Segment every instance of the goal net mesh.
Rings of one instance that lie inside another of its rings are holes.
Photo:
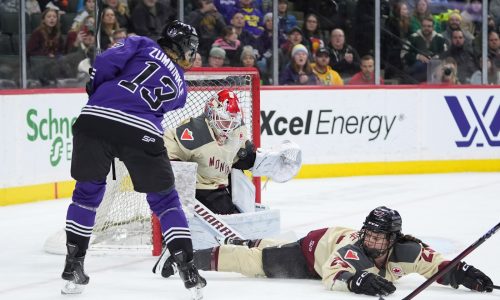
[[[111,179],[112,174],[108,175],[106,192],[102,203],[97,211],[96,218],[90,249],[99,250],[115,249],[140,250],[152,249],[152,215],[146,200],[146,195],[134,191],[131,180],[123,163],[116,159],[116,180]],[[206,101],[220,90],[226,88],[233,90],[239,98],[245,123],[249,130],[248,135],[253,140],[255,126],[259,127],[259,120],[255,121],[254,113],[255,89],[255,74],[232,74],[212,73],[205,71],[200,73],[192,72],[185,74],[188,88],[188,95],[186,104],[184,108],[169,112],[164,117],[163,125],[165,129],[175,127],[188,118],[198,116],[203,113]]]

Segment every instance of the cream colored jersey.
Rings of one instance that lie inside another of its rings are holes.
[[[389,252],[387,263],[383,269],[379,269],[374,265],[373,260],[366,256],[359,243],[359,231],[354,229],[339,227],[330,227],[309,232],[300,242],[303,254],[306,259],[310,273],[319,276],[328,290],[347,290],[346,280],[359,270],[365,270],[379,275],[392,282],[410,273],[418,273],[428,279],[448,262],[440,254],[429,248],[424,248],[421,244],[411,241],[402,241],[396,242]],[[218,259],[218,270],[238,272],[248,276],[265,276],[262,263],[262,246],[255,248],[250,248],[239,246],[224,245],[220,247]],[[285,244],[281,241],[263,240],[260,245],[274,245]],[[445,276],[439,283],[448,284],[450,279]]]
[[[241,147],[243,149],[248,138],[246,126],[241,126],[231,132],[229,140],[223,145],[219,145],[216,140],[214,133],[203,115],[198,117],[189,119],[176,128],[166,130],[164,136],[164,140],[170,160],[177,160],[195,162],[198,164],[196,189],[215,189],[228,185],[228,176],[231,171],[233,164],[238,160],[237,153]]]
[[[334,227],[312,231],[303,239],[301,244],[303,252],[309,265],[313,267],[315,272],[320,275],[324,284],[328,289],[337,290],[348,290],[344,281],[358,270],[363,270],[380,275],[386,279],[393,282],[406,275],[412,273],[418,273],[426,278],[430,277],[438,271],[443,262],[446,262],[442,255],[429,248],[425,248],[420,244],[412,241],[396,242],[389,252],[387,261],[384,269],[378,269],[374,264],[372,260],[366,256],[359,243],[359,231],[347,228],[339,227]]]

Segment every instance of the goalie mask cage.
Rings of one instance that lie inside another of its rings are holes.
[[[151,248],[153,255],[160,255],[162,246],[162,237],[158,219],[152,215],[146,200],[146,195],[133,191],[133,187],[125,167],[120,161],[116,159],[116,181],[108,177],[106,192],[103,200],[97,211],[95,224],[91,241],[90,249],[100,250],[119,249],[138,250]],[[206,101],[220,90],[226,88],[233,90],[239,98],[245,124],[248,128],[249,137],[256,147],[260,147],[260,80],[257,70],[250,68],[197,68],[188,71],[185,75],[188,91],[187,101],[184,108],[169,112],[165,115],[163,124],[164,128],[174,128],[182,121],[191,117],[198,116],[203,113]],[[256,202],[260,203],[260,178],[255,177],[253,181],[256,188]]]

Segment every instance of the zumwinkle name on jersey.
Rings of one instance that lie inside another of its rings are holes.
[[[157,43],[146,37],[132,36],[97,56],[93,68],[93,92],[74,126],[75,132],[84,131],[88,134],[98,135],[120,143],[124,143],[143,148],[160,150],[164,148],[162,139],[163,131],[161,123],[165,113],[184,106],[187,95],[183,69],[170,60]]]

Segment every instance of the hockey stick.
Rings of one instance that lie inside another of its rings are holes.
[[[241,235],[217,215],[215,214],[198,200],[193,198],[194,209],[192,211],[197,218],[217,235],[223,238],[230,237],[236,237],[241,239],[245,239]],[[153,273],[162,273],[163,266],[170,255],[168,251],[167,247],[164,247],[161,253],[159,258],[153,267]],[[170,273],[172,275],[176,272],[173,268]]]
[[[194,198],[194,207],[193,211],[196,217],[204,224],[211,229],[214,233],[223,238],[230,237],[236,237],[242,239],[244,239],[242,235],[229,225],[217,215],[215,214],[198,200]]]
[[[493,289],[500,289],[500,286],[494,285],[493,284]]]
[[[483,243],[495,233],[500,227],[500,223],[499,223],[491,229],[484,235],[466,249],[451,261],[442,269],[440,270],[428,279],[411,293],[402,300],[408,300],[413,298],[425,289],[436,280],[451,270],[455,266],[465,257],[473,251]]]
[[[95,0],[95,15],[94,15],[96,26],[96,51],[95,55],[99,55],[101,52],[101,44],[100,40],[101,34],[102,16],[104,4],[103,5],[103,0]]]

